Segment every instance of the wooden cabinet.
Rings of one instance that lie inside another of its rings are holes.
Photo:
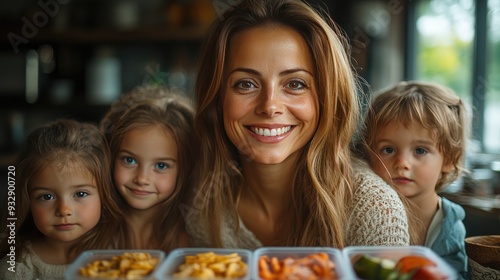
[[[11,158],[27,134],[35,128],[53,119],[65,117],[97,123],[106,111],[110,103],[121,94],[139,86],[161,85],[183,89],[188,96],[192,96],[199,50],[209,24],[216,15],[209,0],[180,0],[176,1],[150,0],[139,1],[119,0],[100,1],[90,0],[65,0],[29,1],[25,0],[15,4],[8,4],[0,15],[0,55],[4,86],[0,86],[0,159]],[[15,14],[9,17],[7,11]]]

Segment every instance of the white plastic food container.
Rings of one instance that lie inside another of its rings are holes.
[[[170,280],[174,279],[179,280],[198,280],[202,278],[182,278],[174,277],[173,274],[177,271],[181,264],[185,263],[185,256],[194,256],[201,253],[205,253],[212,252],[217,255],[226,255],[236,253],[240,256],[242,261],[247,264],[247,274],[243,277],[237,279],[240,280],[248,280],[252,279],[250,276],[250,265],[252,257],[252,251],[244,249],[210,248],[181,248],[171,251],[165,260],[156,271],[152,279]]]
[[[385,259],[389,259],[395,262],[406,256],[413,255],[426,257],[435,263],[440,273],[447,277],[447,280],[454,280],[458,279],[458,274],[453,268],[434,252],[430,248],[421,246],[351,246],[343,249],[342,253],[346,262],[348,263],[348,268],[353,276],[353,279],[360,279],[357,276],[353,267],[353,257],[360,255],[366,255]]]
[[[155,271],[161,264],[165,257],[165,252],[160,250],[91,250],[87,251],[84,251],[68,268],[65,274],[65,279],[68,280],[107,280],[111,279],[116,280],[121,280],[126,278],[104,278],[88,277],[80,275],[80,268],[86,267],[90,263],[97,260],[111,260],[111,258],[115,256],[119,256],[127,252],[134,253],[134,252],[141,253],[149,253],[153,257],[158,258],[158,262],[154,270],[146,277],[141,279],[154,279],[152,277]]]
[[[340,250],[328,247],[262,247],[254,251],[252,266],[251,268],[253,280],[260,280],[258,265],[259,257],[266,255],[270,258],[276,257],[280,260],[290,257],[295,259],[307,257],[308,255],[320,253],[326,253],[331,261],[336,265],[334,271],[337,278],[335,279],[340,279],[351,280],[353,276],[350,274],[351,272],[345,268],[348,266],[345,262]]]

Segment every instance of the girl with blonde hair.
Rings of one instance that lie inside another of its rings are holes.
[[[168,252],[176,248],[189,245],[185,231],[182,207],[185,195],[189,189],[187,182],[192,170],[194,141],[193,124],[194,113],[191,101],[180,92],[176,92],[163,88],[139,88],[124,95],[113,104],[101,123],[101,128],[105,135],[111,151],[113,180],[117,192],[120,196],[119,202],[125,214],[120,223],[123,229],[119,249],[160,249]]]

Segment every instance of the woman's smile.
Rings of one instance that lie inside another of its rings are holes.
[[[282,126],[284,127],[274,128],[251,127],[248,128],[251,132],[252,137],[261,142],[266,143],[272,144],[273,143],[277,143],[289,136],[294,127],[290,126]]]

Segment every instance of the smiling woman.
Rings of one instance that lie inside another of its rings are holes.
[[[298,0],[242,0],[226,12],[212,27],[202,52],[195,93],[196,106],[195,131],[197,135],[197,162],[192,180],[193,191],[186,224],[192,245],[254,249],[264,245],[291,246],[328,246],[340,248],[349,245],[407,245],[409,241],[407,218],[404,206],[395,191],[367,168],[366,164],[354,160],[350,155],[349,146],[358,118],[357,84],[346,50],[346,40],[329,17]]]

